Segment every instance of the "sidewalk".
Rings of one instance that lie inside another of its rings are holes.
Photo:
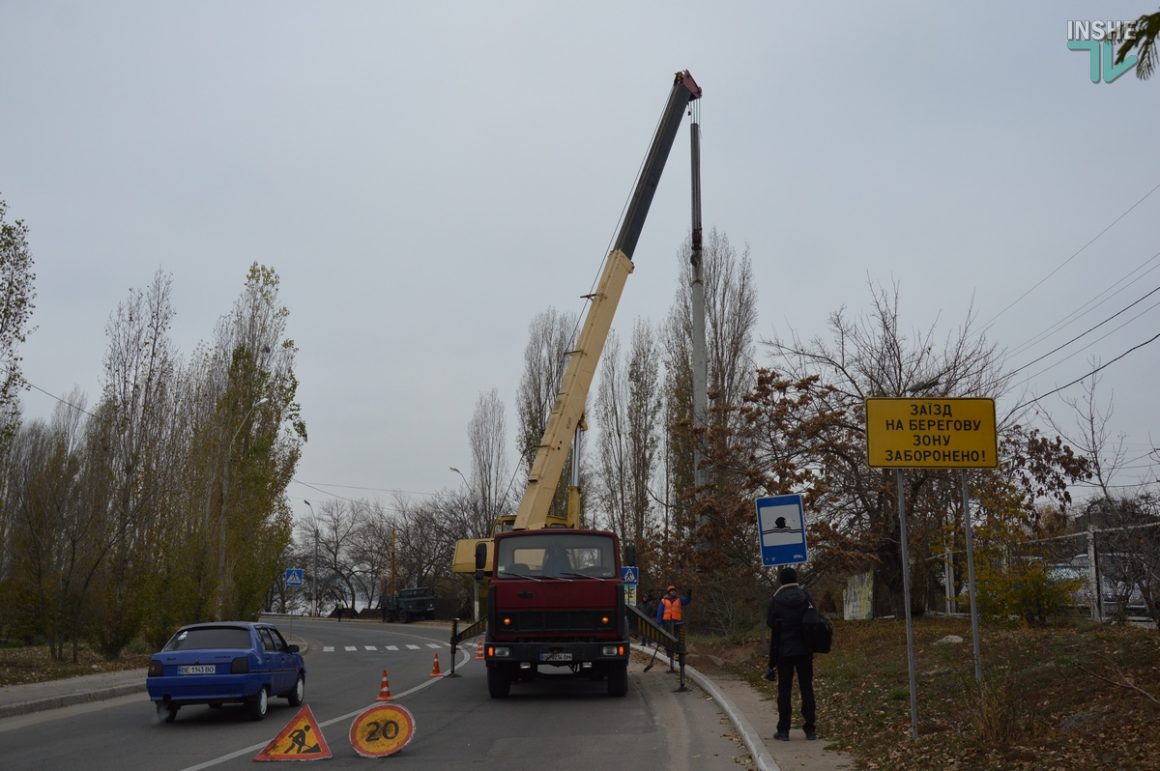
[[[839,752],[826,749],[825,726],[819,725],[819,740],[807,741],[799,726],[790,730],[790,742],[782,742],[772,739],[776,731],[777,713],[775,702],[740,678],[716,675],[712,679],[693,667],[685,666],[686,678],[712,697],[717,706],[729,719],[743,744],[749,751],[753,763],[749,767],[764,771],[789,771],[796,769],[831,771],[855,768],[854,758]],[[634,652],[652,656],[652,649],[633,644]],[[658,660],[654,672],[662,672],[667,668],[662,655]],[[795,689],[795,709],[798,708]]]
[[[0,719],[35,712],[59,708],[80,703],[100,701],[136,693],[145,694],[146,669],[138,669],[99,673],[45,682],[0,687]]]
[[[744,680],[722,676],[708,677],[692,667],[686,666],[686,678],[711,697],[719,708],[730,720],[752,759],[752,767],[764,771],[789,771],[796,769],[835,771],[854,768],[853,758],[825,748],[825,724],[819,726],[820,740],[806,741],[799,727],[791,730],[791,742],[778,742],[772,738],[776,728],[776,705]],[[87,702],[93,702],[139,693],[144,697],[146,673],[143,669],[85,675],[67,679],[0,688],[0,719]],[[662,676],[666,667],[663,660],[658,660],[654,673],[634,675],[641,677]],[[651,655],[653,650],[634,645],[634,650]]]

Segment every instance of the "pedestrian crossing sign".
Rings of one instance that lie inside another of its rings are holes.
[[[284,584],[287,586],[302,586],[304,583],[304,568],[287,568],[284,572]]]
[[[622,566],[621,570],[623,583],[628,584],[637,584],[639,576],[637,566]]]

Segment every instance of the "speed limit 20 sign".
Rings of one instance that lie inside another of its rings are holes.
[[[384,757],[396,753],[409,743],[414,733],[414,719],[407,709],[395,704],[378,704],[369,708],[356,717],[351,726],[349,736],[352,747],[360,755],[366,757]]]

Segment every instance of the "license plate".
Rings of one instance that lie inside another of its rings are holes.
[[[216,665],[183,665],[178,667],[181,675],[195,675],[212,674],[216,673]]]
[[[554,652],[552,653],[546,653],[542,654],[542,661],[549,662],[559,662],[572,661],[572,654],[564,652]]]

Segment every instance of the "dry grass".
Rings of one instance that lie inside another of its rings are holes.
[[[85,647],[79,649],[77,662],[68,661],[60,662],[52,660],[47,646],[0,647],[0,687],[4,686],[45,681],[101,672],[141,668],[148,666],[149,653],[127,653],[116,661],[107,661],[98,654]]]
[[[834,653],[815,657],[820,725],[829,742],[858,759],[860,767],[871,769],[1160,769],[1160,631],[1127,627],[1082,625],[1035,628],[1000,628],[985,623],[982,630],[984,684],[976,685],[969,624],[960,619],[917,619],[915,625],[919,739],[911,739],[905,628],[900,620],[836,623]],[[773,688],[759,677],[765,667],[766,641],[755,634],[751,641],[725,643],[698,638],[693,640],[694,665],[708,672],[718,667],[741,675],[763,690]],[[949,635],[962,637],[962,643],[935,642]]]

